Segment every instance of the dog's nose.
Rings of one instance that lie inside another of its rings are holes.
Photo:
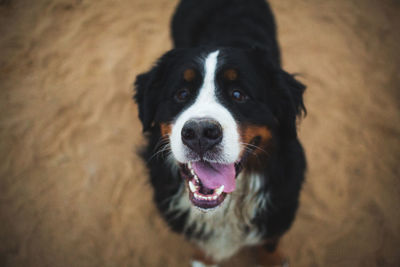
[[[207,151],[211,149],[222,141],[222,128],[220,124],[216,121],[212,119],[206,118],[202,118],[200,119],[192,119],[186,122],[183,127],[181,133],[182,142],[187,146],[197,153],[201,156]]]

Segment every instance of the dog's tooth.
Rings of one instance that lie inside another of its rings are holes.
[[[200,183],[199,179],[195,173],[193,174],[194,176],[195,181],[199,184]]]
[[[188,162],[188,165],[189,169],[193,169],[192,168],[191,162]]]
[[[211,197],[213,198],[211,199],[216,200],[218,197],[218,195],[215,195]]]
[[[191,174],[194,176],[196,176],[196,175],[193,169],[190,169]]]
[[[193,193],[197,191],[196,188],[196,186],[191,182],[193,181],[189,181],[189,187],[190,189]]]
[[[219,188],[215,189],[215,193],[218,195],[219,195],[223,192],[224,188],[224,185],[221,185]]]
[[[194,197],[198,199],[200,198],[200,195],[196,193],[194,193]]]

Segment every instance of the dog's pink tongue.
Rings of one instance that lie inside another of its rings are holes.
[[[222,185],[224,185],[224,190],[222,191],[229,193],[235,190],[235,168],[234,164],[224,164],[204,162],[196,162],[191,164],[192,166],[199,179],[200,179],[204,186],[210,189],[214,189],[218,188]]]

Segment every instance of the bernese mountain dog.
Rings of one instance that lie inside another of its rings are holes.
[[[181,0],[172,21],[172,37],[175,47],[164,54],[148,72],[136,77],[134,98],[138,105],[140,119],[147,138],[147,145],[141,154],[148,166],[151,184],[154,188],[154,200],[161,214],[172,230],[183,234],[196,245],[199,251],[192,262],[192,266],[214,265],[230,257],[245,246],[255,246],[260,252],[259,264],[275,263],[284,264],[284,258],[276,250],[279,239],[292,224],[297,209],[306,166],[305,156],[297,135],[296,118],[305,113],[303,99],[304,85],[282,69],[274,18],[268,3],[263,0]]]

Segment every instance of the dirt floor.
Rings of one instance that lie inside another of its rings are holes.
[[[152,202],[152,191],[147,181],[146,170],[134,151],[143,141],[135,104],[131,101],[133,80],[137,74],[148,69],[155,59],[171,47],[169,36],[169,20],[177,1],[165,0],[118,0],[114,1],[62,0],[0,0],[0,266],[54,266],[59,267],[82,266],[188,266],[191,248],[183,238],[170,232],[159,216]],[[307,179],[301,198],[301,204],[295,224],[283,240],[282,247],[290,257],[293,266],[400,266],[400,2],[395,0],[302,0],[271,0],[277,19],[285,69],[293,73],[301,73],[300,78],[308,87],[305,97],[308,115],[299,126],[301,139],[305,147],[309,164]],[[246,250],[223,266],[255,266],[252,251]]]

